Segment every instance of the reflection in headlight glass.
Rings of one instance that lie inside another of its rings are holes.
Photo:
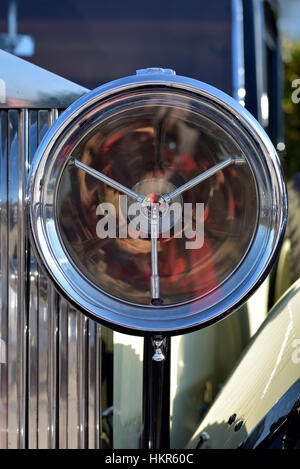
[[[212,118],[197,112],[197,101],[179,94],[155,93],[149,98],[142,94],[125,105],[115,103],[110,111],[78,145],[73,151],[72,157],[143,195],[150,195],[154,198],[167,193],[230,157],[244,158],[242,150],[230,135]],[[247,251],[256,227],[258,207],[255,181],[247,162],[243,164],[232,164],[181,195],[179,202],[184,209],[187,203],[192,204],[191,228],[195,230],[198,225],[196,203],[204,203],[204,241],[202,246],[195,249],[186,249],[186,242],[194,240],[186,238],[187,227],[183,218],[181,228],[177,225],[172,227],[169,238],[160,238],[158,244],[160,288],[163,305],[174,305],[201,297],[216,289],[222,298],[222,284],[236,268]],[[119,206],[120,193],[77,168],[68,165],[61,178],[58,193],[57,217],[60,233],[69,256],[91,281],[102,290],[115,297],[141,305],[149,305],[151,300],[149,285],[151,273],[150,239],[114,238],[100,239],[97,235],[97,224],[101,218],[97,211],[98,204],[111,203],[115,207],[117,235],[120,228],[129,223]]]

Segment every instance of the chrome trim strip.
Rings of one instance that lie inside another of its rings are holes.
[[[101,444],[100,399],[100,387],[101,383],[100,376],[100,327],[77,311],[61,298],[60,311],[60,317],[59,360],[60,364],[59,375],[59,448],[100,448]]]
[[[77,327],[78,331],[77,350],[77,368],[78,376],[77,380],[78,394],[77,400],[79,429],[78,434],[79,432],[78,438],[79,436],[78,448],[83,449],[87,447],[86,418],[86,413],[87,395],[85,383],[85,376],[87,371],[87,367],[85,366],[87,362],[87,342],[88,338],[87,323],[87,317],[77,312],[76,311]]]
[[[245,87],[245,74],[244,51],[244,40],[243,17],[243,5],[242,0],[231,0],[232,22],[232,31],[231,35],[232,49],[232,76],[233,90],[232,95],[241,105],[245,106],[245,96],[246,92]]]
[[[29,327],[28,360],[29,364],[28,389],[29,410],[28,413],[28,442],[29,448],[47,448],[48,442],[48,435],[47,431],[48,423],[47,407],[48,403],[47,392],[48,375],[47,377],[48,363],[48,331],[47,333],[48,322],[47,318],[48,312],[48,291],[47,279],[38,265],[36,259],[32,253],[30,253],[30,271],[29,275],[30,281],[29,310]],[[30,165],[34,153],[43,136],[48,129],[48,111],[30,111],[30,139],[29,143],[30,153]]]
[[[49,425],[49,439],[48,448],[52,449],[56,448],[57,438],[56,411],[57,413],[57,329],[57,314],[58,296],[52,284],[50,284],[49,292],[50,300],[50,316],[48,333],[49,331],[49,360],[48,379],[49,387],[48,394],[49,392],[48,403]]]
[[[46,275],[39,269],[39,281],[38,302],[39,306],[38,311],[38,388],[38,448],[47,448],[48,442],[48,381],[49,359],[49,347],[48,338],[49,316],[50,312],[48,308],[48,283]]]
[[[68,415],[67,426],[68,435],[67,436],[67,448],[70,449],[80,447],[80,422],[78,414],[78,376],[79,372],[77,368],[78,331],[77,324],[78,319],[75,308],[68,307],[68,315],[67,319],[68,329],[66,338],[68,346],[68,350],[67,361],[68,365],[67,380],[68,391],[67,408]]]
[[[101,327],[92,320],[88,320],[88,334],[89,338],[88,343],[88,399],[87,418],[88,426],[87,430],[88,434],[88,448],[100,449],[101,444],[100,438],[101,434],[100,400],[101,366],[100,356],[101,350]]]
[[[24,167],[28,155],[26,130],[28,126],[28,111],[24,110],[18,111],[9,110],[8,115],[8,254],[9,258],[8,281],[8,351],[7,358],[8,380],[8,448],[25,448],[25,416],[26,340],[27,327],[26,320],[26,304],[24,283],[25,279],[25,249],[24,204]]]
[[[19,377],[19,391],[20,395],[19,404],[19,418],[20,422],[19,439],[19,448],[25,448],[26,442],[26,391],[27,369],[27,348],[28,316],[27,318],[28,304],[27,286],[26,284],[28,271],[27,262],[27,256],[29,240],[29,230],[27,224],[27,219],[25,216],[25,198],[29,166],[29,154],[28,150],[29,138],[29,117],[28,109],[24,109],[20,111],[19,118],[18,132],[19,136],[18,151],[18,189],[19,194],[18,201],[18,255],[19,259],[18,266],[18,308],[19,330],[18,355]]]
[[[58,427],[59,425],[59,448],[63,449],[67,449],[68,421],[68,343],[67,339],[68,335],[68,307],[67,303],[64,299],[60,298],[59,315],[59,347],[58,354],[60,366],[59,367],[58,399],[59,411],[58,413],[59,417]]]
[[[29,275],[30,283],[29,312],[29,336],[28,351],[29,357],[28,364],[29,368],[28,373],[28,448],[54,448],[56,444],[56,434],[57,430],[55,425],[56,415],[56,373],[57,307],[57,295],[45,274],[38,265],[34,255],[30,253],[30,271]],[[55,121],[52,117],[53,111],[44,110],[38,112],[30,111],[30,137],[29,141],[30,157],[30,163],[37,147],[49,127]]]
[[[38,372],[37,368],[38,346],[38,320],[37,316],[38,306],[39,276],[37,263],[35,258],[30,251],[29,254],[29,276],[28,280],[29,284],[28,324],[28,409],[28,444],[30,448],[38,448]],[[31,112],[29,122],[30,128],[35,130],[29,133],[29,163],[30,165],[37,145],[38,121],[38,112]]]
[[[58,296],[52,284],[49,282],[49,313],[50,315],[48,328],[49,340],[49,357],[48,380],[49,385],[48,390],[48,404],[49,426],[48,448],[55,448],[57,444],[57,435],[58,431],[56,415],[57,417],[57,369],[58,361],[57,363],[58,325]],[[58,109],[51,109],[48,114],[48,125],[50,128],[58,117]]]
[[[0,449],[7,448],[8,444],[8,435],[7,431],[8,425],[8,368],[7,364],[8,352],[8,285],[7,281],[8,277],[8,200],[7,196],[8,192],[8,167],[7,162],[8,144],[7,140],[8,132],[8,111],[0,111],[0,273],[1,277],[0,294],[0,338],[2,342],[2,346],[5,347],[5,358],[0,365]]]
[[[147,332],[163,334],[167,333],[178,334],[185,330],[207,326],[236,309],[249,297],[268,274],[274,262],[285,232],[287,209],[286,191],[279,159],[269,138],[255,119],[235,100],[209,85],[190,78],[156,73],[152,75],[148,74],[123,78],[101,86],[81,98],[64,112],[51,128],[39,148],[32,166],[28,188],[28,199],[30,206],[30,222],[34,241],[49,275],[56,283],[58,289],[69,298],[76,307],[107,324],[137,335]],[[175,306],[169,305],[163,307],[147,305],[140,306],[132,303],[120,301],[97,288],[70,262],[62,243],[55,222],[55,212],[57,183],[67,163],[76,140],[87,134],[93,124],[92,118],[83,128],[79,125],[80,119],[85,119],[87,115],[96,119],[99,111],[98,103],[115,95],[153,87],[153,86],[166,87],[199,95],[199,99],[209,100],[218,113],[222,108],[222,117],[229,120],[224,125],[232,125],[232,116],[237,127],[234,129],[258,152],[251,152],[247,161],[255,174],[260,195],[261,208],[259,215],[261,221],[245,260],[222,287],[222,298],[219,303],[214,291],[212,296],[216,306],[206,307],[202,298],[196,299],[193,308],[193,315],[190,314],[190,304],[186,302]],[[269,207],[264,196],[265,192],[272,193],[273,201]],[[62,147],[69,148],[63,159],[59,158]],[[265,213],[269,213],[268,222],[268,231],[265,230]],[[145,309],[151,310],[151,315],[145,315]]]

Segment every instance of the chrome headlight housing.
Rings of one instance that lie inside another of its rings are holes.
[[[104,85],[80,98],[63,113],[46,135],[36,154],[29,179],[28,195],[31,229],[35,245],[42,262],[58,289],[78,308],[91,317],[112,327],[136,334],[157,333],[183,333],[209,324],[224,317],[239,306],[266,277],[275,258],[284,234],[287,210],[286,192],[279,161],[272,143],[255,119],[233,99],[209,85],[165,71],[151,69]]]

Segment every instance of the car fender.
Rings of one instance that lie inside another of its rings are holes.
[[[220,392],[213,404],[186,447],[191,448],[201,447],[206,448],[236,448],[242,445],[251,433],[277,403],[285,396],[285,401],[290,389],[299,400],[300,394],[300,379],[300,278],[290,288],[280,299],[272,309],[266,320],[251,341],[245,352]],[[290,401],[290,407],[294,403]]]

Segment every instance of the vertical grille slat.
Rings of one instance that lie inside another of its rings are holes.
[[[78,376],[77,357],[78,337],[77,316],[77,312],[72,307],[68,307],[67,311],[68,317],[68,322],[67,337],[64,338],[68,343],[68,353],[67,357],[68,365],[68,373],[66,377],[68,381],[67,386],[68,390],[67,403],[67,410],[68,414],[67,425],[67,448],[71,449],[79,447],[80,435],[80,424],[78,416]]]
[[[38,321],[39,299],[39,275],[37,261],[30,249],[29,251],[29,300],[28,323],[28,404],[28,446],[33,449],[38,448],[38,426],[39,422],[38,417],[38,368],[38,346],[39,338],[38,333],[39,325]],[[30,127],[29,138],[29,164],[31,164],[34,154],[38,144],[38,111],[31,111],[29,122]]]
[[[23,109],[19,111],[18,134],[18,187],[19,191],[18,204],[18,242],[18,307],[18,369],[19,416],[20,428],[18,437],[19,439],[19,448],[25,448],[27,444],[27,414],[26,410],[27,400],[27,343],[28,321],[28,290],[27,286],[28,272],[28,266],[27,262],[28,258],[29,240],[27,221],[25,214],[25,201],[29,167],[29,113],[28,109]]]
[[[54,289],[53,285],[50,285],[49,292],[49,307],[50,311],[48,329],[49,356],[48,379],[48,411],[49,433],[49,441],[48,448],[55,449],[57,445],[57,428],[56,424],[57,402],[57,349],[58,317],[58,296]]]
[[[0,433],[1,431],[0,448],[8,448],[8,378],[7,355],[8,331],[8,316],[7,312],[8,308],[8,219],[8,161],[7,157],[8,149],[8,115],[7,111],[0,111],[0,270],[1,274],[0,297],[0,363]]]
[[[67,449],[68,445],[68,339],[68,307],[67,303],[64,299],[60,298],[59,325],[59,348],[58,352],[59,356],[59,395],[58,393],[59,411],[58,413],[59,417],[59,447],[62,449]]]
[[[49,443],[49,403],[48,388],[49,384],[48,380],[50,363],[49,356],[49,325],[51,312],[49,302],[49,287],[48,280],[44,273],[39,269],[39,277],[38,324],[38,448],[47,448]]]
[[[87,400],[87,388],[86,384],[87,380],[87,353],[88,331],[88,321],[86,317],[79,313],[77,313],[77,326],[78,330],[77,353],[77,363],[78,377],[77,381],[78,385],[78,394],[77,398],[78,408],[79,434],[79,438],[78,447],[82,449],[87,447]]]
[[[30,277],[29,314],[29,338],[28,342],[29,366],[28,391],[29,398],[28,427],[29,439],[28,444],[30,448],[51,448],[55,447],[55,433],[53,425],[53,412],[55,412],[56,402],[53,402],[53,388],[56,384],[52,379],[55,374],[52,369],[53,365],[52,348],[52,342],[55,341],[55,334],[52,329],[53,320],[52,315],[56,315],[56,311],[52,310],[55,302],[52,298],[55,293],[51,290],[47,277],[38,265],[34,255],[31,250],[30,257]],[[49,127],[49,111],[45,110],[39,111],[30,111],[30,140],[29,144],[30,152],[30,164],[37,147]]]
[[[18,111],[9,111],[8,114],[8,240],[7,244],[8,250],[8,274],[7,278],[8,284],[8,327],[7,346],[8,402],[8,420],[7,425],[8,437],[7,448],[15,447],[19,447],[18,434],[20,430],[18,418],[18,392],[17,388],[18,384],[17,380],[18,376],[18,358],[17,354],[18,350],[18,322],[17,299],[17,260],[18,251],[17,247],[18,231],[17,227],[18,209],[18,183],[16,184],[18,180],[18,144],[17,140],[18,130]]]
[[[24,185],[26,142],[25,132],[27,123],[28,111],[9,110],[8,115],[8,257],[8,330],[7,353],[8,385],[8,448],[25,448],[25,372],[26,348],[25,350],[26,316],[24,283],[25,275],[25,246],[24,215]]]
[[[101,444],[101,327],[77,311],[56,293],[46,274],[39,265],[29,243],[27,222],[25,214],[25,189],[29,168],[38,145],[48,129],[56,120],[59,113],[57,109],[37,110],[0,110],[0,205],[1,209],[0,254],[1,277],[0,318],[0,448],[99,448]]]
[[[99,435],[101,434],[100,399],[100,387],[99,387],[101,372],[100,366],[101,366],[100,356],[101,344],[101,333],[100,326],[88,319],[89,331],[88,354],[88,436],[89,448],[100,449],[100,440]]]

